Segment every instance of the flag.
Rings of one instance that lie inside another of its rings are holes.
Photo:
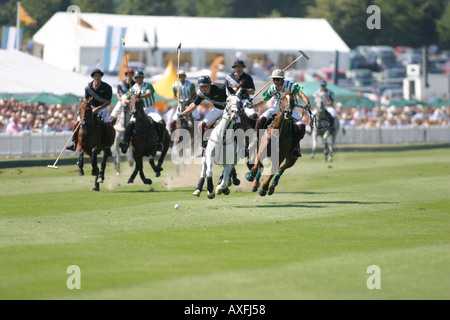
[[[143,41],[149,43],[150,43],[148,37],[147,38],[147,34],[144,30],[144,37]]]
[[[154,32],[154,41],[152,51],[153,54],[157,49],[158,51],[158,45],[157,32],[155,27]]]
[[[3,28],[2,35],[1,48],[4,49],[15,49],[17,46],[17,42],[16,44],[17,38],[17,28],[15,27],[4,26]],[[23,29],[20,29],[19,36],[19,43],[21,43]]]
[[[95,30],[97,29],[90,24],[84,20],[80,17],[78,17],[78,24],[83,27],[86,28],[94,30]]]
[[[37,22],[36,20],[32,19],[29,15],[25,10],[23,6],[20,6],[20,21],[25,22],[25,23],[28,27],[29,24],[36,24]]]
[[[118,27],[108,26],[106,42],[104,54],[104,71],[109,72],[117,72],[123,55],[122,38],[124,38],[126,33],[126,27]]]

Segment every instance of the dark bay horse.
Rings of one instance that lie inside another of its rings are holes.
[[[296,162],[298,158],[292,155],[294,139],[294,123],[291,121],[292,111],[295,106],[295,101],[293,95],[289,92],[284,92],[281,97],[279,109],[274,121],[267,129],[261,139],[257,152],[254,165],[251,170],[246,176],[247,180],[253,181],[253,191],[257,190],[262,172],[262,166],[261,162],[265,156],[269,157],[272,163],[271,170],[267,178],[262,185],[259,194],[264,197],[267,194],[271,195],[273,194],[281,176],[285,170],[293,166]],[[269,188],[270,181],[275,177]],[[277,151],[273,155],[272,150]]]
[[[115,138],[115,130],[111,125],[109,133],[105,133],[106,128],[102,121],[98,116],[94,115],[93,111],[90,105],[91,100],[84,99],[81,103],[79,111],[80,121],[80,128],[78,134],[78,142],[77,147],[79,151],[78,167],[79,167],[78,173],[80,176],[84,175],[83,165],[84,167],[84,153],[88,155],[92,166],[92,170],[91,174],[96,177],[95,184],[93,190],[98,191],[100,190],[99,183],[103,182],[105,178],[105,172],[108,156],[104,151],[100,171],[97,164],[97,155],[106,148],[104,135],[106,134],[106,140],[112,144]]]
[[[159,177],[163,169],[162,166],[164,159],[170,146],[171,139],[166,129],[165,139],[163,140],[164,147],[160,155],[157,166],[155,163],[155,157],[157,152],[158,136],[157,123],[149,116],[145,113],[143,105],[139,95],[132,95],[130,99],[130,104],[131,112],[134,116],[136,120],[135,129],[131,137],[131,143],[135,164],[135,168],[128,181],[129,184],[134,182],[135,177],[139,174],[144,184],[152,185],[152,180],[145,177],[143,169],[143,157],[146,156],[150,157],[149,162],[157,177]]]

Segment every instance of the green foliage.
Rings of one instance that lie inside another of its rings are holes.
[[[347,44],[351,47],[358,45],[403,45],[417,47],[434,43],[448,48],[450,44],[450,17],[449,0],[438,1],[426,0],[287,0],[280,1],[264,0],[248,0],[244,1],[230,0],[98,0],[42,0],[38,1],[22,0],[23,5],[32,18],[38,21],[37,25],[22,26],[24,30],[24,43],[29,40],[36,31],[58,11],[66,11],[67,7],[72,4],[80,6],[82,12],[90,12],[111,13],[135,15],[148,15],[218,17],[302,17],[325,18]],[[16,22],[16,7],[17,0],[0,0],[0,26],[14,26]],[[378,5],[381,10],[381,30],[369,30],[366,25],[369,15],[366,11],[369,5]]]

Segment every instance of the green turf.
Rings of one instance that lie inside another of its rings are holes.
[[[137,178],[134,185],[127,185],[128,175],[115,176],[111,163],[107,169],[107,178],[99,193],[90,191],[93,186],[93,176],[77,177],[75,165],[54,170],[41,166],[0,170],[0,299],[450,299],[450,230],[449,226],[450,198],[450,149],[432,149],[395,152],[358,152],[338,153],[334,162],[330,164],[304,157],[282,177],[275,195],[262,198],[249,191],[249,183],[243,180],[244,166],[237,167],[243,184],[228,196],[222,195],[208,201],[205,191],[199,200],[191,195],[199,174],[199,167],[187,168],[186,178],[173,178],[175,168],[167,162],[161,178],[155,178],[146,163],[147,175],[154,180],[151,190]],[[77,264],[81,270],[81,290],[68,290],[66,268]],[[369,265],[378,265],[381,271],[381,290],[369,290],[366,285]],[[180,210],[173,209],[175,203],[180,203]]]

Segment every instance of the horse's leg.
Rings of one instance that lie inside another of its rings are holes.
[[[230,191],[228,187],[228,179],[230,175],[231,169],[232,171],[233,165],[231,164],[226,164],[224,167],[223,174],[222,172],[223,177],[221,181],[217,186],[216,189],[216,193],[219,195],[223,193],[223,194],[227,195],[231,192]]]
[[[104,155],[102,160],[100,172],[98,176],[97,181],[99,183],[103,183],[105,179],[105,170],[107,165],[108,155]]]
[[[92,149],[92,155],[90,156],[90,160],[92,168],[91,175],[93,176],[97,176],[99,173],[98,163],[97,162],[98,150],[96,147]]]
[[[260,196],[265,196],[267,193],[269,186],[270,182],[272,179],[274,175],[275,174],[270,174],[267,178],[262,185],[260,190],[259,193]]]
[[[312,144],[311,155],[311,159],[314,159],[315,155],[316,157],[317,140],[317,129],[315,128],[313,128],[312,135]]]
[[[329,149],[328,140],[328,131],[326,131],[323,136],[324,152],[324,162],[328,162]]]
[[[140,158],[139,156],[137,160],[136,158],[136,169],[139,173],[140,177],[143,182],[143,183],[148,185],[152,184],[152,180],[145,177],[144,171],[143,168],[143,162],[142,155]]]
[[[268,195],[272,195],[274,192],[276,187],[279,183],[279,179],[280,179],[285,170],[293,166],[296,162],[298,158],[290,156],[286,159],[286,160],[283,166],[280,167],[278,171],[275,175],[272,183],[269,188],[268,193]]]
[[[259,168],[253,180],[252,187],[252,192],[256,192],[258,189],[260,185],[260,178],[262,174],[263,170],[262,164],[257,167]]]
[[[206,163],[206,159],[204,156],[202,159],[202,169],[199,181],[198,182],[196,189],[193,194],[193,196],[195,196],[199,197],[202,191],[205,180],[206,174],[206,168],[207,170]]]
[[[113,161],[117,176],[118,175],[120,174],[120,152],[119,145],[118,141],[122,141],[122,132],[118,131],[120,132],[117,132],[117,135],[113,145],[113,157],[114,155]]]
[[[213,180],[213,176],[212,167],[214,159],[214,149],[211,150],[211,148],[207,147],[204,153],[205,155],[206,170],[207,184],[207,195],[209,199],[213,199],[215,196]]]
[[[137,154],[133,150],[133,156],[135,164],[134,165],[135,167],[127,183],[130,184],[132,184],[134,181],[135,177],[136,177],[138,172],[137,165],[138,160],[137,159],[139,158]],[[142,163],[142,160],[141,161]]]
[[[84,169],[83,171],[84,163],[84,152],[81,148],[81,150],[79,150],[79,156],[77,164],[79,169],[78,170],[78,174],[79,176],[83,176],[84,174]]]

